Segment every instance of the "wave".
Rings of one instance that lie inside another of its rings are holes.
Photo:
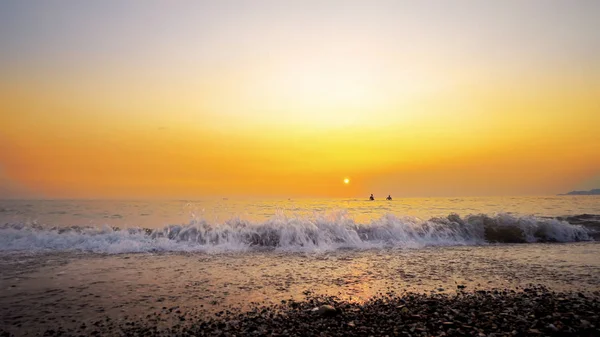
[[[389,214],[365,224],[356,223],[344,210],[327,214],[317,214],[311,217],[290,217],[280,212],[266,222],[253,222],[237,218],[218,224],[211,224],[202,220],[195,220],[186,225],[169,225],[160,229],[95,227],[50,227],[34,224],[17,223],[0,226],[0,251],[8,252],[15,251],[79,251],[112,254],[146,252],[196,251],[210,253],[257,250],[302,251],[330,251],[338,249],[415,248],[434,246],[483,245],[491,243],[574,242],[592,240],[589,229],[580,225],[573,225],[563,219],[545,218],[530,216],[517,216],[506,213],[491,215],[481,214],[462,217],[454,213],[446,217],[423,220],[407,216],[399,217]]]

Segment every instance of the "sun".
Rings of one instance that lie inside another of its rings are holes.
[[[350,181],[349,178],[346,178],[343,180],[344,184],[349,184]]]

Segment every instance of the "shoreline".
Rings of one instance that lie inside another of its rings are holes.
[[[39,332],[46,336],[106,335],[173,336],[394,336],[556,336],[600,336],[600,290],[590,293],[576,292],[554,292],[541,285],[532,285],[523,289],[498,289],[467,291],[459,285],[456,295],[431,293],[425,294],[408,292],[400,294],[392,292],[375,296],[362,303],[345,301],[333,296],[315,296],[309,293],[303,301],[283,300],[278,304],[253,303],[250,309],[245,311],[238,308],[228,308],[212,314],[206,312],[182,310],[178,307],[166,308],[148,315],[144,319],[126,320],[115,320],[104,317],[88,325],[84,323],[75,327],[60,326]],[[10,332],[0,328],[0,336],[14,336]]]
[[[342,306],[362,306],[381,294],[424,294],[429,297],[446,296],[452,297],[464,292],[476,294],[494,289],[505,289],[519,292],[533,284],[543,285],[550,292],[581,293],[589,297],[600,290],[600,245],[596,242],[555,244],[508,244],[480,246],[435,247],[420,249],[350,250],[308,254],[304,253],[260,252],[217,254],[190,253],[128,254],[113,255],[84,253],[32,254],[0,254],[0,329],[18,335],[41,335],[50,330],[57,332],[60,326],[66,331],[75,331],[84,324],[89,328],[108,321],[113,324],[129,322],[137,326],[155,324],[149,320],[162,315],[156,327],[164,330],[181,323],[179,315],[197,321],[234,308],[246,313],[259,303],[261,307],[271,307],[289,301],[304,303],[308,296],[313,299],[335,297]]]

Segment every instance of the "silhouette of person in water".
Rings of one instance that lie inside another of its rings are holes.
[[[374,200],[374,197],[372,193],[369,198],[369,200]]]
[[[389,196],[385,199],[388,200],[392,200],[392,199],[391,195],[387,195]]]

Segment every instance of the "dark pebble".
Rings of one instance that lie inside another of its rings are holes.
[[[489,291],[461,292],[455,295],[406,293],[402,295],[390,294],[376,296],[364,303],[347,302],[334,297],[316,296],[309,292],[305,301],[283,301],[279,304],[270,305],[254,304],[248,311],[230,310],[215,315],[187,313],[185,320],[181,314],[172,317],[178,323],[169,327],[159,325],[154,321],[146,320],[115,322],[98,327],[92,326],[86,335],[146,336],[319,336],[323,333],[328,336],[489,336],[600,336],[600,298],[598,294],[562,293],[553,292],[542,286],[531,285],[522,291],[514,291],[506,289],[493,289]],[[55,329],[46,331],[45,335],[75,335],[76,331]]]

